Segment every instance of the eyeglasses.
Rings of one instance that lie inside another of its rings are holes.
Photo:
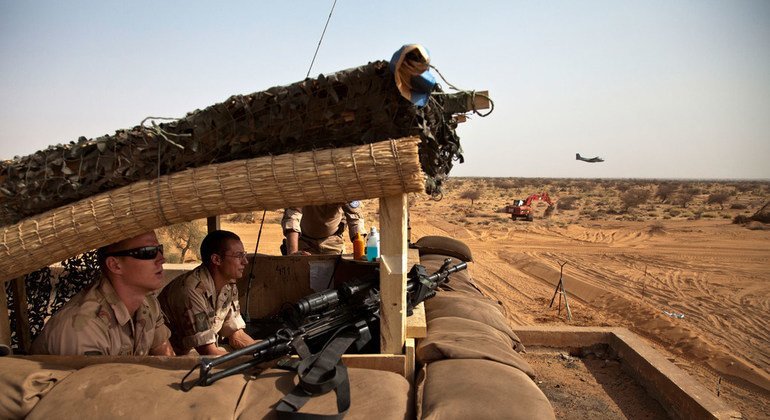
[[[126,256],[142,260],[151,260],[156,258],[158,253],[163,254],[163,245],[158,245],[154,246],[148,246],[117,251],[106,253],[105,252],[104,257],[115,256]]]
[[[228,257],[233,257],[239,259],[246,259],[247,255],[247,253],[245,252],[237,252],[239,253],[229,254],[223,254]]]

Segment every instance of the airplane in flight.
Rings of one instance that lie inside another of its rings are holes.
[[[583,157],[578,153],[576,153],[576,160],[580,160],[582,161],[591,163],[604,162],[604,159],[603,159],[599,157],[587,158]]]

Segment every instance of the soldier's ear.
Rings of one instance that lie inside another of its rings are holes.
[[[211,263],[218,266],[222,264],[222,258],[220,255],[216,254],[212,254],[211,257]]]
[[[120,274],[122,270],[122,267],[120,263],[119,259],[113,256],[109,256],[108,258],[107,256],[104,263],[108,271],[118,274]]]

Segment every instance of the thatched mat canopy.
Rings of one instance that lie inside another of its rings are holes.
[[[141,181],[67,205],[1,228],[0,247],[0,283],[64,259],[159,227],[216,215],[249,211],[257,209],[274,209],[311,204],[333,203],[422,191],[424,187],[424,175],[421,171],[418,153],[418,136],[365,145],[240,160],[190,169],[147,181]]]
[[[0,226],[8,226],[28,217],[142,180],[149,180],[187,169],[241,159],[371,143],[388,139],[417,136],[423,140],[420,149],[420,164],[426,175],[424,189],[431,194],[438,193],[455,160],[462,159],[454,113],[471,111],[463,108],[464,98],[441,93],[437,84],[426,106],[419,108],[400,95],[386,61],[377,61],[363,66],[251,94],[233,96],[221,103],[190,113],[182,119],[155,125],[154,121],[94,139],[81,138],[76,142],[54,146],[31,155],[0,163]]]

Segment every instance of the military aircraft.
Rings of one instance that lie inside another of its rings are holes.
[[[579,153],[576,153],[576,160],[580,160],[582,161],[591,163],[604,162],[604,159],[597,157],[589,158],[581,157]]]

